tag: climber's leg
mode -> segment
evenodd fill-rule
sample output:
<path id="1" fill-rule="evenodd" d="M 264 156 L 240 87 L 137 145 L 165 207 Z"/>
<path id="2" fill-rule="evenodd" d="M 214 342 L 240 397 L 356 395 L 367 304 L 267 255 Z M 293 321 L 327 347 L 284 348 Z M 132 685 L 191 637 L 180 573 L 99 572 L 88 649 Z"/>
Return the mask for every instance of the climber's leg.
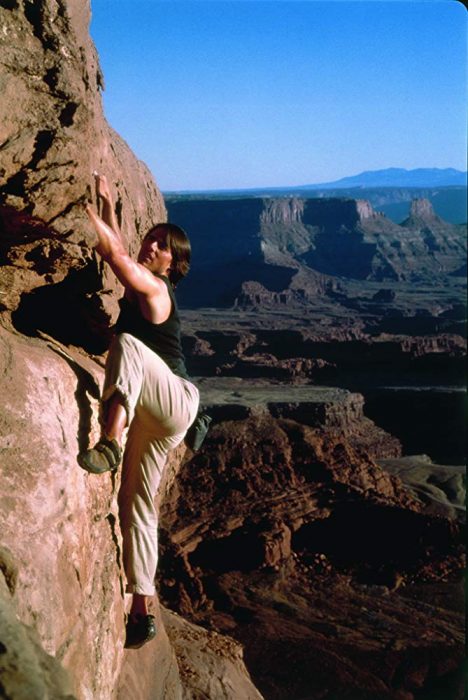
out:
<path id="1" fill-rule="evenodd" d="M 78 462 L 86 471 L 97 474 L 116 470 L 121 460 L 121 446 L 123 430 L 129 423 L 134 412 L 136 403 L 140 394 L 144 374 L 142 350 L 143 344 L 132 336 L 128 334 L 121 334 L 114 337 L 108 354 L 100 417 L 102 430 L 101 438 L 93 448 L 82 451 L 78 456 Z"/>
<path id="2" fill-rule="evenodd" d="M 144 353 L 146 359 L 143 385 L 128 433 L 123 463 L 121 486 L 118 499 L 121 528 L 123 540 L 123 559 L 127 582 L 126 591 L 133 594 L 132 606 L 127 624 L 127 648 L 137 648 L 155 635 L 154 617 L 148 613 L 148 599 L 154 595 L 158 548 L 157 540 L 158 516 L 155 500 L 169 451 L 177 446 L 182 440 L 188 427 L 193 421 L 198 409 L 198 391 L 193 384 L 173 374 L 166 364 L 154 353 L 147 349 Z"/>

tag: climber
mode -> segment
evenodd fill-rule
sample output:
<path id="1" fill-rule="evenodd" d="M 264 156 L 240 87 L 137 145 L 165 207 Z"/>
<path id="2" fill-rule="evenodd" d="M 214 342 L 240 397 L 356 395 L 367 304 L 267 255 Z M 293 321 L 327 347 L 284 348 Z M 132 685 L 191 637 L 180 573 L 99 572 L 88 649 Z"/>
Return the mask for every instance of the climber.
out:
<path id="1" fill-rule="evenodd" d="M 123 542 L 123 560 L 127 583 L 126 591 L 133 595 L 126 626 L 126 648 L 138 648 L 156 635 L 154 615 L 149 614 L 149 598 L 155 594 L 154 582 L 157 563 L 157 529 L 158 519 L 154 501 L 169 450 L 180 443 L 197 415 L 199 400 L 198 390 L 187 376 L 180 340 L 180 323 L 173 287 L 188 273 L 190 262 L 190 243 L 184 231 L 173 224 L 160 223 L 151 228 L 144 238 L 136 262 L 128 254 L 121 240 L 109 187 L 105 177 L 94 173 L 98 195 L 102 203 L 102 218 L 88 205 L 85 210 L 97 233 L 96 251 L 111 268 L 126 290 L 120 302 L 121 310 L 108 354 L 101 405 L 101 438 L 93 448 L 80 452 L 78 459 L 80 466 L 89 472 L 97 474 L 116 470 L 122 458 L 122 437 L 125 427 L 129 427 L 123 458 L 121 486 L 118 497 L 119 513 Z"/>

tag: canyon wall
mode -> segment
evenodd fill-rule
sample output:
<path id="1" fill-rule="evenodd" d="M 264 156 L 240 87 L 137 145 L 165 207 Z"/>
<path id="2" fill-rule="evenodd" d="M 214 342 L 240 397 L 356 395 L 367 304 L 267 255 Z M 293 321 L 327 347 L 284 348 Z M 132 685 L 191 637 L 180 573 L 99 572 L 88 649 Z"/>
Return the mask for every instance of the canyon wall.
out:
<path id="1" fill-rule="evenodd" d="M 401 445 L 364 416 L 362 396 L 332 388 L 302 400 L 279 389 L 276 398 L 255 388 L 245 403 L 235 372 L 300 383 L 326 373 L 337 359 L 334 348 L 321 347 L 322 336 L 297 332 L 286 314 L 287 333 L 278 337 L 269 317 L 260 332 L 226 332 L 197 317 L 198 330 L 187 338 L 206 374 L 235 374 L 228 389 L 202 387 L 216 420 L 205 450 L 192 460 L 182 449 L 171 455 L 167 477 L 160 494 L 164 514 L 160 579 L 165 601 L 192 618 L 190 622 L 156 602 L 157 640 L 136 653 L 123 651 L 125 603 L 116 497 L 120 477 L 86 475 L 76 464 L 76 454 L 98 435 L 97 408 L 109 331 L 121 289 L 91 249 L 94 238 L 83 212 L 84 202 L 97 202 L 91 173 L 95 169 L 108 174 L 123 235 L 133 253 L 149 225 L 167 219 L 164 201 L 148 170 L 106 122 L 100 97 L 105 84 L 89 34 L 90 4 L 79 0 L 3 0 L 0 7 L 0 47 L 2 52 L 0 120 L 0 392 L 3 398 L 0 426 L 2 493 L 0 497 L 0 692 L 12 699 L 121 700 L 216 698 L 255 700 L 261 697 L 244 665 L 243 644 L 263 689 L 275 694 L 266 675 L 282 674 L 298 697 L 348 688 L 406 700 L 427 681 L 444 676 L 458 665 L 460 629 L 457 614 L 429 604 L 424 608 L 391 597 L 403 577 L 444 576 L 460 567 L 459 530 L 447 519 L 427 518 L 421 500 L 375 462 L 376 456 L 398 461 Z M 187 306 L 278 305 L 289 309 L 327 298 L 333 313 L 326 337 L 352 341 L 356 355 L 367 348 L 362 328 L 337 325 L 333 311 L 344 299 L 344 277 L 399 280 L 420 253 L 430 274 L 441 264 L 445 272 L 458 272 L 459 232 L 436 219 L 424 203 L 415 205 L 405 226 L 395 227 L 362 200 L 310 202 L 291 198 L 282 200 L 197 201 L 169 206 L 170 218 L 186 227 L 194 243 L 193 275 L 179 289 Z M 406 354 L 443 349 L 458 356 L 458 343 L 447 337 L 446 345 L 428 339 Z M 380 347 L 392 357 L 407 352 L 393 340 L 391 348 Z M 339 609 L 349 612 L 352 625 L 344 634 Z M 385 537 L 364 540 L 370 523 Z M 293 609 L 299 590 L 308 597 L 318 595 Z M 300 655 L 303 648 L 313 649 L 317 662 Z M 316 353 L 316 358 L 298 357 L 303 349 Z M 331 241 L 342 247 L 337 257 L 330 248 Z M 413 631 L 403 621 L 417 616 Z M 412 570 L 410 562 L 414 549 L 419 558 Z M 368 671 L 368 649 L 375 665 Z"/>
<path id="2" fill-rule="evenodd" d="M 463 598 L 460 574 L 464 564 L 462 527 L 455 520 L 463 517 L 463 472 L 431 465 L 430 460 L 407 459 L 404 464 L 398 458 L 383 460 L 401 474 L 407 468 L 411 473 L 411 490 L 375 462 L 371 451 L 399 453 L 397 441 L 362 419 L 357 398 L 317 386 L 314 412 L 310 404 L 299 411 L 291 389 L 277 385 L 276 400 L 267 394 L 274 388 L 256 386 L 249 403 L 249 386 L 234 382 L 225 387 L 222 409 L 208 438 L 208 448 L 183 467 L 161 511 L 162 565 L 159 578 L 160 593 L 169 606 L 195 621 L 236 638 L 244 644 L 246 660 L 256 686 L 271 700 L 338 698 L 412 700 L 432 691 L 435 697 L 461 699 L 462 680 L 459 671 L 463 656 Z M 310 399 L 315 392 L 306 387 Z"/>
<path id="3" fill-rule="evenodd" d="M 377 211 L 366 200 L 330 198 L 324 199 L 275 198 L 225 199 L 205 198 L 167 199 L 169 217 L 189 230 L 198 256 L 196 272 L 181 291 L 181 300 L 187 307 L 208 306 L 229 306 L 236 302 L 244 306 L 257 306 L 268 301 L 273 304 L 294 305 L 309 304 L 315 299 L 339 288 L 343 280 L 358 280 L 362 282 L 407 282 L 442 286 L 447 275 L 461 276 L 466 252 L 465 232 L 463 228 L 445 222 L 435 215 L 429 200 L 422 199 L 413 201 L 410 216 L 399 226 Z M 209 277 L 210 285 L 202 284 Z"/>

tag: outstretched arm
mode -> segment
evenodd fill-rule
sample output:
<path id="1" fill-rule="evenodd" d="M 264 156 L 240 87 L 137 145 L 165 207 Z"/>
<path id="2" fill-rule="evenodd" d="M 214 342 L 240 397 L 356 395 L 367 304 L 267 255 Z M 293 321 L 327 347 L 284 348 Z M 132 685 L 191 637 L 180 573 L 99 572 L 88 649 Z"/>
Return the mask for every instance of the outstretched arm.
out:
<path id="1" fill-rule="evenodd" d="M 132 260 L 128 254 L 117 233 L 95 212 L 91 206 L 87 204 L 86 212 L 96 231 L 99 240 L 95 247 L 100 256 L 108 263 L 119 280 L 126 288 L 148 297 L 152 297 L 160 293 L 165 287 L 164 283 L 153 275 L 142 265 Z"/>
<path id="2" fill-rule="evenodd" d="M 93 174 L 95 181 L 97 194 L 102 203 L 102 209 L 101 216 L 104 222 L 120 237 L 120 232 L 117 220 L 113 201 L 109 185 L 106 176 L 94 171 Z"/>

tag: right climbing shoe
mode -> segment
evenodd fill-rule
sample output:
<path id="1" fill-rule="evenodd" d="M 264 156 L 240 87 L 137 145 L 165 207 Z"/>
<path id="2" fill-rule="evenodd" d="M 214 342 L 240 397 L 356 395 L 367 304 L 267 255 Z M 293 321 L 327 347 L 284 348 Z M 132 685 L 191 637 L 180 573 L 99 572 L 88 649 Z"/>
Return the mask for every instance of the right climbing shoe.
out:
<path id="1" fill-rule="evenodd" d="M 126 638 L 124 648 L 129 649 L 137 649 L 153 639 L 156 635 L 155 617 L 152 614 L 146 615 L 136 614 L 138 615 L 130 615 L 126 624 Z"/>
<path id="2" fill-rule="evenodd" d="M 103 436 L 93 448 L 80 452 L 77 459 L 79 465 L 85 470 L 91 473 L 98 474 L 104 473 L 108 471 L 115 472 L 121 460 L 122 451 L 116 439 L 109 439 Z"/>

